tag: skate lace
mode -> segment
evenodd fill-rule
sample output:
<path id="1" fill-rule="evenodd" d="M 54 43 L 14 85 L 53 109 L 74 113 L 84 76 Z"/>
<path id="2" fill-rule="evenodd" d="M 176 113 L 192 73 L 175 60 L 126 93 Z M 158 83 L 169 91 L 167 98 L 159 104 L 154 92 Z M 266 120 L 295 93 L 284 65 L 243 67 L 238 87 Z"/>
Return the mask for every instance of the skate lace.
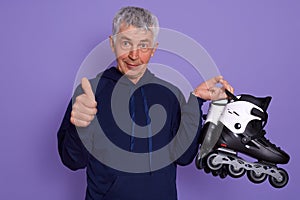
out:
<path id="1" fill-rule="evenodd" d="M 280 149 L 280 147 L 277 147 L 274 143 L 270 142 L 270 140 L 265 137 L 266 132 L 263 128 L 263 131 L 262 129 L 259 135 L 261 136 L 257 138 L 260 140 L 262 140 L 260 141 L 266 144 L 266 146 L 271 146 L 271 147 Z"/>
<path id="2" fill-rule="evenodd" d="M 255 138 L 259 140 L 259 141 L 263 143 L 267 146 L 274 148 L 276 148 L 280 150 L 280 147 L 278 147 L 268 139 L 265 137 L 266 131 L 264 129 L 267 123 L 267 116 L 265 120 L 263 120 L 263 123 L 261 129 L 259 130 L 257 135 L 252 138 L 252 139 L 256 139 Z"/>

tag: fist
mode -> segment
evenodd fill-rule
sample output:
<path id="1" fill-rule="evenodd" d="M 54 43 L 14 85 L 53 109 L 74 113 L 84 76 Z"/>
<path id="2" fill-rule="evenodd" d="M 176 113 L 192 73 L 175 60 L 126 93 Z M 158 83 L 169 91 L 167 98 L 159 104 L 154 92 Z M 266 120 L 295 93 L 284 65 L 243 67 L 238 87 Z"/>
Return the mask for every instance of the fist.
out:
<path id="1" fill-rule="evenodd" d="M 83 94 L 80 95 L 76 97 L 75 102 L 72 107 L 71 117 L 70 118 L 70 122 L 76 126 L 81 127 L 87 127 L 91 122 L 94 118 L 97 112 L 97 103 L 95 100 L 95 96 L 92 90 L 92 88 L 88 79 L 84 77 L 81 81 L 81 86 L 83 90 Z"/>

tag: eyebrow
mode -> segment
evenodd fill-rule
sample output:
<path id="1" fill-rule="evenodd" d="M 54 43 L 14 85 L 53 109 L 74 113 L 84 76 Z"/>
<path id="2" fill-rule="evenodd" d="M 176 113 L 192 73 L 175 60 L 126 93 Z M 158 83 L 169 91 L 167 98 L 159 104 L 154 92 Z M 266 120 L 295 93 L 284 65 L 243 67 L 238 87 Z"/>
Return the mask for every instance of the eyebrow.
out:
<path id="1" fill-rule="evenodd" d="M 120 39 L 124 40 L 125 39 L 126 40 L 131 41 L 133 40 L 125 36 L 121 36 Z M 152 42 L 148 39 L 144 39 L 139 41 L 140 42 L 150 42 L 148 43 Z"/>
<path id="2" fill-rule="evenodd" d="M 152 42 L 148 39 L 143 39 L 145 40 L 141 40 L 140 42 Z"/>
<path id="3" fill-rule="evenodd" d="M 125 36 L 121 36 L 120 39 L 123 39 L 131 41 L 131 39 Z"/>

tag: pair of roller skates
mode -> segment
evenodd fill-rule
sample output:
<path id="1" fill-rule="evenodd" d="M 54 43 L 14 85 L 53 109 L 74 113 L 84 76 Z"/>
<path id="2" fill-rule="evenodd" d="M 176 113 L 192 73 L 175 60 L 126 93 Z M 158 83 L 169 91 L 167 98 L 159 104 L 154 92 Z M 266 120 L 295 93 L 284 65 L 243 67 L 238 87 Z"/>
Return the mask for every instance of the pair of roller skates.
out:
<path id="1" fill-rule="evenodd" d="M 281 188 L 287 185 L 289 179 L 288 174 L 284 169 L 277 167 L 277 164 L 284 164 L 288 163 L 290 158 L 288 154 L 272 143 L 265 137 L 266 132 L 264 128 L 267 122 L 268 116 L 266 111 L 272 98 L 270 97 L 260 98 L 245 94 L 236 96 L 226 90 L 228 99 L 212 101 L 202 129 L 202 137 L 200 143 L 200 149 L 195 161 L 198 169 L 202 169 L 207 173 L 211 173 L 215 176 L 219 176 L 223 179 L 228 175 L 234 178 L 239 178 L 246 174 L 249 180 L 254 183 L 262 183 L 268 178 L 270 184 L 276 188 Z M 257 160 L 254 162 L 247 161 L 238 155 L 240 153 Z"/>

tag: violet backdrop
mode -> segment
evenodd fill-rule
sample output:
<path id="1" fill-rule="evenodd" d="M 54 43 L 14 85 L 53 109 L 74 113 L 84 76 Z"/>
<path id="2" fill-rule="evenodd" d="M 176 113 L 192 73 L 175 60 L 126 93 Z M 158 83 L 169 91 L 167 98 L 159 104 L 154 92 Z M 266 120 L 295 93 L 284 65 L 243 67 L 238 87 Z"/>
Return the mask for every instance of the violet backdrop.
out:
<path id="1" fill-rule="evenodd" d="M 56 134 L 71 95 L 76 74 L 82 61 L 96 45 L 107 38 L 111 32 L 111 21 L 116 11 L 122 6 L 131 5 L 145 7 L 158 16 L 161 26 L 179 31 L 193 38 L 205 48 L 219 67 L 222 75 L 234 86 L 236 94 L 247 93 L 259 96 L 271 95 L 273 99 L 269 108 L 269 119 L 266 129 L 268 138 L 291 155 L 290 163 L 283 167 L 289 172 L 290 180 L 287 186 L 281 189 L 273 189 L 268 182 L 258 185 L 253 184 L 245 177 L 234 179 L 229 177 L 221 180 L 196 169 L 194 163 L 186 167 L 179 167 L 177 180 L 179 200 L 216 199 L 233 200 L 241 198 L 245 200 L 256 199 L 295 199 L 299 193 L 300 175 L 299 171 L 300 159 L 297 148 L 300 139 L 297 127 L 299 123 L 299 106 L 298 101 L 300 97 L 298 84 L 300 61 L 299 57 L 300 47 L 300 11 L 300 2 L 295 0 L 243 0 L 212 1 L 208 0 L 160 0 L 115 0 L 111 1 L 89 0 L 67 0 L 63 1 L 53 0 L 26 0 L 1 0 L 0 5 L 0 56 L 1 60 L 0 75 L 0 88 L 1 92 L 0 105 L 1 138 L 0 143 L 0 199 L 7 200 L 25 199 L 62 200 L 79 200 L 84 198 L 86 182 L 84 170 L 73 172 L 62 165 L 58 156 Z M 158 61 L 179 67 L 177 62 L 158 56 Z M 195 84 L 202 81 L 194 79 L 192 72 L 186 72 Z"/>

